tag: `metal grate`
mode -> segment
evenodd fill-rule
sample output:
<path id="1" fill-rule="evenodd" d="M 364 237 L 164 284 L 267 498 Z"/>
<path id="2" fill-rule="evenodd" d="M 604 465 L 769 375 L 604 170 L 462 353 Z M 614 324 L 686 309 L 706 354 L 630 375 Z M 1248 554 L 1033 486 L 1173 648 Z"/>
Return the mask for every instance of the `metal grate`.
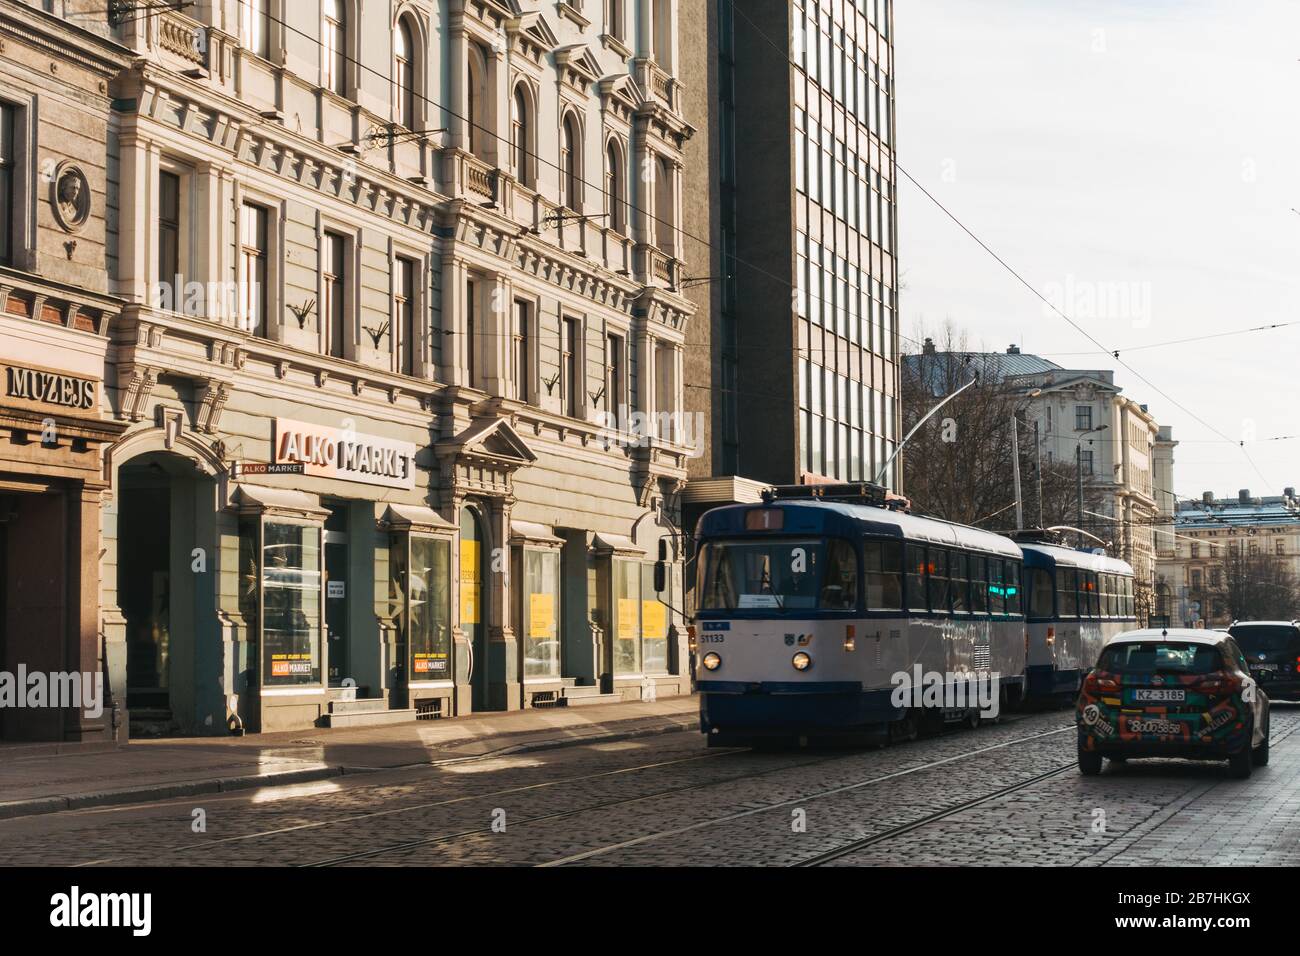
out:
<path id="1" fill-rule="evenodd" d="M 545 708 L 558 706 L 558 701 L 556 692 L 552 691 L 539 691 L 532 694 L 531 699 L 531 706 L 534 708 Z"/>
<path id="2" fill-rule="evenodd" d="M 439 719 L 442 715 L 443 698 L 430 698 L 415 701 L 416 720 L 432 720 Z"/>

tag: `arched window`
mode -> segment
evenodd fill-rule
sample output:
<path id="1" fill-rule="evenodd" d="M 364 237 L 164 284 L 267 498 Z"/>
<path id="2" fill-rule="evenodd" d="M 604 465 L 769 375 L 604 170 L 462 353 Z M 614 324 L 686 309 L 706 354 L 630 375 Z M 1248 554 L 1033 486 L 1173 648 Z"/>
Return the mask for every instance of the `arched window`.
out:
<path id="1" fill-rule="evenodd" d="M 346 14 L 346 0 L 324 0 L 321 37 L 322 59 L 322 86 L 341 96 L 347 96 L 347 55 L 349 26 Z"/>
<path id="2" fill-rule="evenodd" d="M 581 136 L 577 118 L 570 112 L 564 119 L 561 149 L 561 204 L 575 211 L 581 211 Z"/>
<path id="3" fill-rule="evenodd" d="M 532 126 L 528 94 L 523 83 L 516 85 L 513 99 L 512 134 L 512 161 L 516 177 L 521 184 L 531 187 L 533 183 L 531 158 Z"/>
<path id="4" fill-rule="evenodd" d="M 394 34 L 394 73 L 397 123 L 410 129 L 416 128 L 416 50 L 407 16 L 403 16 L 398 21 Z"/>
<path id="5" fill-rule="evenodd" d="M 467 68 L 467 89 L 466 112 L 469 151 L 480 158 L 484 158 L 484 150 L 488 136 L 487 110 L 489 99 L 487 84 L 487 55 L 479 44 L 470 44 Z"/>
<path id="6" fill-rule="evenodd" d="M 672 163 L 665 157 L 660 156 L 655 159 L 655 209 L 657 244 L 660 250 L 671 255 L 676 255 L 675 240 L 674 172 Z"/>
<path id="7" fill-rule="evenodd" d="M 607 145 L 605 180 L 606 208 L 608 215 L 608 223 L 613 230 L 620 233 L 625 232 L 626 226 L 625 205 L 626 201 L 625 172 L 621 149 L 616 141 L 611 139 Z"/>

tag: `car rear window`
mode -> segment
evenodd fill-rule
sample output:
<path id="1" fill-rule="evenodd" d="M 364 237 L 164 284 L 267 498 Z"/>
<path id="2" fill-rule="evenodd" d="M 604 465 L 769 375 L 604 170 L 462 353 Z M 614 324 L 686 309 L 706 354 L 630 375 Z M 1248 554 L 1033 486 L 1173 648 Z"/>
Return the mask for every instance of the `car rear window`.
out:
<path id="1" fill-rule="evenodd" d="M 1245 654 L 1286 652 L 1292 647 L 1300 644 L 1300 630 L 1293 626 L 1281 625 L 1240 625 L 1230 628 L 1230 632 Z"/>
<path id="2" fill-rule="evenodd" d="M 1210 673 L 1222 667 L 1222 658 L 1218 649 L 1211 645 L 1179 642 L 1157 641 L 1113 644 L 1104 651 L 1099 665 L 1099 669 L 1112 673 L 1126 674 L 1135 673 L 1186 674 L 1198 675 Z"/>

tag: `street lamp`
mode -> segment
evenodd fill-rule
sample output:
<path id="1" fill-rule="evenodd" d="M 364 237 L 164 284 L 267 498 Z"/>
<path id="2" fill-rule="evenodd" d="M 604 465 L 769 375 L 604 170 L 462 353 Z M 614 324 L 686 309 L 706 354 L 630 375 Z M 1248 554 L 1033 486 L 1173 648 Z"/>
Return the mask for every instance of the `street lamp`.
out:
<path id="1" fill-rule="evenodd" d="M 1016 517 L 1016 531 L 1022 531 L 1024 526 L 1019 454 L 1018 431 L 1019 420 L 1018 415 L 1027 407 L 1029 402 L 1041 394 L 1041 388 L 1035 388 L 1027 393 L 1023 403 L 1013 411 L 1012 426 L 1013 483 Z M 1040 524 L 1042 523 L 1041 486 L 1040 481 Z M 1037 442 L 1035 452 L 1037 466 Z"/>
<path id="2" fill-rule="evenodd" d="M 1074 439 L 1077 443 L 1076 448 L 1077 505 L 1077 524 L 1079 532 L 1079 548 L 1084 547 L 1082 526 L 1083 522 L 1083 488 L 1081 460 L 1083 436 L 1103 431 L 1109 428 L 1108 424 L 1103 424 L 1095 428 L 1086 430 Z"/>
<path id="3" fill-rule="evenodd" d="M 936 405 L 914 426 L 897 446 L 884 463 L 875 478 L 875 484 L 883 484 L 884 477 L 890 466 L 906 444 L 916 433 L 934 414 L 964 391 L 979 381 L 979 370 L 975 369 L 971 380 L 947 396 Z"/>

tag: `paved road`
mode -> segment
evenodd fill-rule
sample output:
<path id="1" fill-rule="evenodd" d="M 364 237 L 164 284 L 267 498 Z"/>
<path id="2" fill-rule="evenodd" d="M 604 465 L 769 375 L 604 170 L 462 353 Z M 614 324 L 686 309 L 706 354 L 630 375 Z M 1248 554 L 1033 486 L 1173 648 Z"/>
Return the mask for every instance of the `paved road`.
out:
<path id="1" fill-rule="evenodd" d="M 243 864 L 368 866 L 379 865 L 989 865 L 1300 864 L 1300 707 L 1274 706 L 1272 763 L 1245 782 L 1227 779 L 1226 765 L 1142 760 L 1084 779 L 1074 769 L 1074 734 L 1070 711 L 1020 715 L 1000 723 L 878 750 L 772 753 L 706 749 L 699 734 L 687 733 L 333 780 L 308 785 L 0 821 L 0 843 L 7 864 L 217 866 Z"/>

